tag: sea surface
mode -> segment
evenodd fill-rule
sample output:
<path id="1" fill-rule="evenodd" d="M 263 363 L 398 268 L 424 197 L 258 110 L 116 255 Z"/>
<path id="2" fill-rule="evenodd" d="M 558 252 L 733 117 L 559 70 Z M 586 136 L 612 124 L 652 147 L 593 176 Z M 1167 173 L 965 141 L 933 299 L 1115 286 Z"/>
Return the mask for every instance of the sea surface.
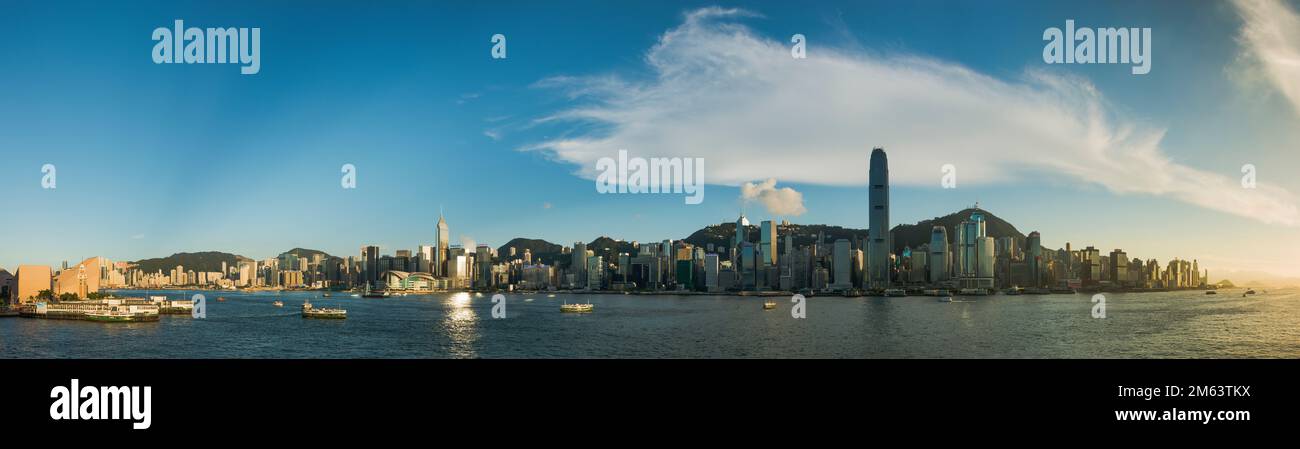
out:
<path id="1" fill-rule="evenodd" d="M 1095 318 L 1092 294 L 961 297 L 947 304 L 930 297 L 875 298 L 811 297 L 806 300 L 806 318 L 792 318 L 790 298 L 779 296 L 776 310 L 762 310 L 763 299 L 753 297 L 596 294 L 506 294 L 505 318 L 493 318 L 491 297 L 464 293 L 366 299 L 339 293 L 324 299 L 319 292 L 126 291 L 119 294 L 138 297 L 163 294 L 172 298 L 187 298 L 198 292 L 207 296 L 207 319 L 165 315 L 153 323 L 109 323 L 0 317 L 0 358 L 1300 358 L 1300 290 L 1279 290 L 1243 297 L 1241 288 L 1206 295 L 1199 291 L 1156 293 L 1106 294 L 1105 318 Z M 317 307 L 340 307 L 348 310 L 348 320 L 302 319 L 298 308 L 308 298 Z M 589 301 L 596 306 L 591 314 L 561 313 L 560 303 Z M 277 298 L 286 304 L 282 309 L 271 306 Z"/>

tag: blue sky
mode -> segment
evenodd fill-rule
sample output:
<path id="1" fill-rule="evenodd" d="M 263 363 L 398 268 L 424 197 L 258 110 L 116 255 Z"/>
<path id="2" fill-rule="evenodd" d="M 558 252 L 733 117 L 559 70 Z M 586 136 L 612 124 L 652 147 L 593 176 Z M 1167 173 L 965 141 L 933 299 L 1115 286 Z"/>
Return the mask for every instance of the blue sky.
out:
<path id="1" fill-rule="evenodd" d="M 382 2 L 137 2 L 108 9 L 90 2 L 6 2 L 0 17 L 0 98 L 0 187 L 7 207 L 0 219 L 0 267 L 102 256 L 129 261 L 184 251 L 222 250 L 262 259 L 299 245 L 348 256 L 365 244 L 383 245 L 385 252 L 430 243 L 440 207 L 445 211 L 454 239 L 497 245 L 519 235 L 564 243 L 601 236 L 643 241 L 682 238 L 704 225 L 733 219 L 743 207 L 754 222 L 771 216 L 760 203 L 741 204 L 738 184 L 771 178 L 801 193 L 806 213 L 788 220 L 866 228 L 866 190 L 859 186 L 871 145 L 885 146 L 900 179 L 893 191 L 893 222 L 913 222 L 954 211 L 975 202 L 1021 228 L 1043 232 L 1044 244 L 1123 248 L 1136 258 L 1200 257 L 1213 270 L 1255 270 L 1300 277 L 1291 254 L 1300 244 L 1294 216 L 1300 113 L 1243 40 L 1243 3 L 1125 2 L 671 2 Z M 1113 137 L 1129 130 L 1158 139 L 1158 145 L 1124 144 L 1128 153 L 1158 146 L 1159 170 L 1189 169 L 1235 183 L 1244 163 L 1257 165 L 1266 200 L 1212 192 L 1223 183 L 1183 189 L 1145 183 L 1161 173 L 1124 172 L 1128 155 L 1106 156 L 1068 176 L 1050 170 L 1053 160 L 1071 160 L 1071 149 L 1016 150 L 1024 142 L 1014 130 L 974 128 L 965 114 L 939 114 L 911 96 L 879 100 L 870 110 L 904 110 L 908 117 L 934 117 L 916 136 L 877 132 L 891 117 L 850 108 L 836 116 L 864 127 L 796 128 L 791 138 L 811 142 L 796 164 L 786 164 L 734 137 L 761 129 L 775 114 L 741 118 L 751 83 L 738 83 L 734 97 L 697 90 L 702 75 L 688 73 L 689 84 L 663 79 L 665 67 L 697 67 L 695 56 L 724 68 L 754 68 L 751 61 L 715 60 L 735 50 L 787 44 L 794 33 L 807 35 L 810 65 L 794 79 L 788 99 L 848 75 L 848 102 L 871 103 L 898 73 L 877 69 L 904 65 L 912 76 L 939 73 L 933 86 L 990 89 L 973 103 L 1016 101 L 1016 92 L 1061 99 L 1052 112 L 1102 105 Z M 706 156 L 708 170 L 737 169 L 710 179 L 703 205 L 684 205 L 681 196 L 597 195 L 584 158 L 547 147 L 557 142 L 576 142 L 613 155 L 617 143 L 642 156 Z M 1046 65 L 1042 58 L 1044 28 L 1063 27 L 1066 18 L 1087 26 L 1132 26 L 1153 28 L 1153 70 L 1135 77 L 1125 65 Z M 261 73 L 242 76 L 234 64 L 154 65 L 150 32 L 177 19 L 191 27 L 261 27 Z M 641 144 L 628 133 L 637 124 L 610 119 L 615 105 L 628 103 L 651 119 L 643 123 L 665 140 Z M 665 115 L 691 122 L 720 121 L 706 148 L 663 145 L 690 140 L 693 131 Z M 959 189 L 940 190 L 938 167 L 924 164 L 958 156 Z M 819 140 L 821 135 L 860 132 L 860 158 Z M 708 100 L 691 107 L 638 103 L 632 92 Z M 1095 88 L 1096 95 L 1044 87 L 1036 75 Z M 935 129 L 952 130 L 952 153 L 930 150 Z M 508 59 L 490 59 L 492 34 L 507 35 Z M 341 165 L 358 167 L 358 189 L 340 189 Z M 41 165 L 58 167 L 58 189 L 41 190 Z M 823 105 L 811 101 L 788 112 L 795 116 L 818 114 Z M 559 119 L 594 105 L 597 120 Z M 1292 212 L 1260 219 L 1261 211 L 1281 202 Z M 1114 166 L 1121 173 L 1093 178 L 1087 170 Z M 712 6 L 721 8 L 691 24 L 686 17 Z M 959 68 L 979 75 L 973 85 L 953 73 Z M 858 73 L 880 73 L 883 78 L 853 81 Z M 837 65 L 859 65 L 860 71 L 835 72 Z M 913 174 L 934 170 L 933 183 Z M 681 38 L 657 47 L 674 30 Z"/>

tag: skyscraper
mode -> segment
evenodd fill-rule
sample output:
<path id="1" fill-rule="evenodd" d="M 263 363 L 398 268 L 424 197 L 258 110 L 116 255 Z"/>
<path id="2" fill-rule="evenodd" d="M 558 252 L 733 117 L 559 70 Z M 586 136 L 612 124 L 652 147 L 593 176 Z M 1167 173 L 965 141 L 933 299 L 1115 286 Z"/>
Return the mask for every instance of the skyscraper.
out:
<path id="1" fill-rule="evenodd" d="M 853 287 L 853 283 L 851 276 L 852 268 L 850 254 L 850 242 L 846 239 L 838 239 L 833 243 L 832 259 L 833 279 L 830 288 L 836 290 L 847 290 Z"/>
<path id="2" fill-rule="evenodd" d="M 575 242 L 572 253 L 571 270 L 574 277 L 574 283 L 578 286 L 583 286 L 587 285 L 587 280 L 586 276 L 588 265 L 586 244 L 583 242 Z"/>
<path id="3" fill-rule="evenodd" d="M 889 228 L 889 194 L 888 163 L 885 151 L 881 148 L 876 148 L 871 152 L 869 171 L 869 244 L 867 253 L 869 259 L 867 265 L 869 288 L 884 288 L 890 285 L 890 254 L 892 250 L 892 241 Z"/>
<path id="4" fill-rule="evenodd" d="M 736 222 L 735 236 L 732 243 L 733 247 L 738 249 L 740 244 L 746 240 L 746 228 L 749 224 L 748 220 L 743 213 L 742 213 Z"/>
<path id="5" fill-rule="evenodd" d="M 1042 249 L 1041 244 L 1041 237 L 1039 232 L 1033 231 L 1028 235 L 1026 244 L 1027 250 L 1026 260 L 1028 263 L 1029 277 L 1032 287 L 1042 287 L 1042 274 L 1044 270 Z"/>
<path id="6" fill-rule="evenodd" d="M 434 273 L 433 263 L 435 250 L 433 246 L 427 245 L 420 245 L 416 264 L 417 266 L 415 271 L 427 273 Z"/>
<path id="7" fill-rule="evenodd" d="M 375 246 L 364 246 L 361 255 L 364 261 L 364 281 L 368 284 L 373 285 L 378 278 L 380 269 L 379 264 L 379 247 Z"/>
<path id="8" fill-rule="evenodd" d="M 440 215 L 435 232 L 435 245 L 436 249 L 433 260 L 434 262 L 433 273 L 438 276 L 446 276 L 447 272 L 446 263 L 448 259 L 449 238 L 448 226 L 440 211 Z"/>
<path id="9" fill-rule="evenodd" d="M 945 226 L 933 226 L 931 238 L 929 245 L 930 256 L 929 257 L 930 282 L 939 282 L 946 281 L 949 277 L 948 267 L 950 266 L 947 232 Z"/>
<path id="10" fill-rule="evenodd" d="M 775 265 L 777 260 L 777 247 L 776 228 L 772 220 L 766 220 L 761 222 L 761 234 L 760 239 L 764 265 Z"/>

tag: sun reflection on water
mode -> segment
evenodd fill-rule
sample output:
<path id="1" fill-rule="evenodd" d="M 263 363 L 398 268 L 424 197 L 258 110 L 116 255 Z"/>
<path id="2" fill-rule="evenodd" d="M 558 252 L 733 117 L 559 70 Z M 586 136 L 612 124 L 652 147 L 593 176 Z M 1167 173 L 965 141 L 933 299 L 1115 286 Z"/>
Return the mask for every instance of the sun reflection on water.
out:
<path id="1" fill-rule="evenodd" d="M 450 341 L 451 354 L 457 357 L 466 357 L 470 358 L 478 356 L 475 345 L 479 337 L 478 321 L 476 313 L 472 306 L 472 298 L 468 292 L 454 293 L 444 301 L 444 318 L 442 325 Z"/>

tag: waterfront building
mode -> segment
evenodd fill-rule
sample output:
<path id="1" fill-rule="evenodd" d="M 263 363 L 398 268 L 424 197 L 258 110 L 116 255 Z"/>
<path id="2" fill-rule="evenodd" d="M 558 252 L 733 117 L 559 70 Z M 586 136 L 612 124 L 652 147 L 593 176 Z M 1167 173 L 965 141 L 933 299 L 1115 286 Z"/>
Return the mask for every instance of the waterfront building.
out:
<path id="1" fill-rule="evenodd" d="M 574 275 L 575 288 L 581 286 L 587 285 L 586 274 L 588 266 L 587 263 L 588 252 L 585 242 L 574 242 L 570 270 Z"/>
<path id="2" fill-rule="evenodd" d="M 772 220 L 765 220 L 761 222 L 760 236 L 761 248 L 763 255 L 763 265 L 776 265 L 777 261 L 777 239 L 776 228 Z"/>
<path id="3" fill-rule="evenodd" d="M 707 291 L 712 292 L 716 292 L 720 290 L 719 285 L 719 258 L 718 254 L 712 253 L 704 255 L 704 275 L 705 279 L 704 286 Z"/>
<path id="4" fill-rule="evenodd" d="M 485 244 L 479 244 L 476 248 L 474 259 L 476 266 L 474 284 L 476 288 L 485 289 L 493 287 L 492 256 L 492 252 L 491 247 Z"/>
<path id="5" fill-rule="evenodd" d="M 1102 267 L 1101 269 L 1101 258 L 1099 250 L 1091 246 L 1089 246 L 1080 252 L 1080 272 L 1082 283 L 1091 285 L 1099 283 L 1101 280 Z"/>
<path id="6" fill-rule="evenodd" d="M 58 296 L 69 293 L 74 294 L 79 298 L 86 299 L 90 293 L 98 292 L 105 283 L 110 264 L 104 257 L 92 257 L 85 260 L 60 272 L 55 279 L 54 295 Z"/>
<path id="7" fill-rule="evenodd" d="M 850 257 L 850 242 L 846 239 L 838 239 L 833 243 L 832 269 L 834 270 L 833 281 L 829 288 L 833 290 L 839 290 L 841 291 L 851 289 L 853 285 L 852 278 L 852 267 Z"/>
<path id="8" fill-rule="evenodd" d="M 887 288 L 890 284 L 891 269 L 890 256 L 892 252 L 892 242 L 889 226 L 889 194 L 888 163 L 885 151 L 881 148 L 874 148 L 871 154 L 869 168 L 869 242 L 867 252 L 867 280 L 870 288 Z"/>
<path id="9" fill-rule="evenodd" d="M 743 213 L 742 213 L 737 220 L 735 224 L 735 235 L 732 242 L 732 247 L 739 249 L 740 244 L 747 241 L 747 227 L 749 226 L 749 222 Z"/>
<path id="10" fill-rule="evenodd" d="M 375 283 L 381 270 L 380 264 L 379 246 L 362 246 L 360 257 L 363 262 L 363 280 L 365 283 L 373 286 Z"/>
<path id="11" fill-rule="evenodd" d="M 52 271 L 49 266 L 27 265 L 21 265 L 17 270 L 15 278 L 16 290 L 16 298 L 18 303 L 25 303 L 34 302 L 41 291 L 52 289 Z"/>
<path id="12" fill-rule="evenodd" d="M 440 216 L 435 228 L 435 242 L 434 267 L 436 276 L 446 276 L 447 264 L 449 257 L 449 228 L 440 210 Z"/>
<path id="13" fill-rule="evenodd" d="M 597 290 L 601 289 L 602 283 L 602 276 L 604 271 L 603 256 L 593 256 L 588 257 L 585 264 L 586 288 L 590 290 Z"/>
<path id="14" fill-rule="evenodd" d="M 928 264 L 929 248 L 928 244 L 923 244 L 911 252 L 909 260 L 909 276 L 908 280 L 910 283 L 921 284 L 926 282 L 929 268 Z"/>
<path id="15" fill-rule="evenodd" d="M 433 245 L 419 245 L 416 260 L 416 270 L 417 272 L 434 274 L 434 257 L 436 250 Z"/>
<path id="16" fill-rule="evenodd" d="M 1027 262 L 1029 286 L 1034 287 L 1043 287 L 1044 257 L 1042 252 L 1041 239 L 1041 234 L 1037 231 L 1033 231 L 1028 235 L 1026 244 L 1027 250 L 1026 260 Z"/>
<path id="17" fill-rule="evenodd" d="M 745 290 L 753 290 L 757 288 L 756 257 L 755 248 L 752 242 L 740 242 L 740 260 L 741 266 L 739 269 L 741 277 L 741 288 Z"/>
<path id="18" fill-rule="evenodd" d="M 1129 271 L 1127 254 L 1120 249 L 1114 249 L 1109 256 L 1109 279 L 1113 284 L 1121 286 L 1132 286 L 1129 276 Z"/>
<path id="19" fill-rule="evenodd" d="M 950 260 L 949 255 L 947 231 L 944 226 L 933 226 L 929 246 L 929 282 L 934 283 L 947 281 L 949 277 L 949 270 Z"/>
<path id="20" fill-rule="evenodd" d="M 994 284 L 993 276 L 994 266 L 994 240 L 986 235 L 986 223 L 982 214 L 978 211 L 971 214 L 969 219 L 961 222 L 957 229 L 956 248 L 956 266 L 955 275 L 961 288 L 992 288 Z"/>
<path id="21" fill-rule="evenodd" d="M 9 303 L 16 292 L 16 286 L 14 282 L 14 276 L 7 270 L 3 268 L 0 268 L 0 305 Z"/>

